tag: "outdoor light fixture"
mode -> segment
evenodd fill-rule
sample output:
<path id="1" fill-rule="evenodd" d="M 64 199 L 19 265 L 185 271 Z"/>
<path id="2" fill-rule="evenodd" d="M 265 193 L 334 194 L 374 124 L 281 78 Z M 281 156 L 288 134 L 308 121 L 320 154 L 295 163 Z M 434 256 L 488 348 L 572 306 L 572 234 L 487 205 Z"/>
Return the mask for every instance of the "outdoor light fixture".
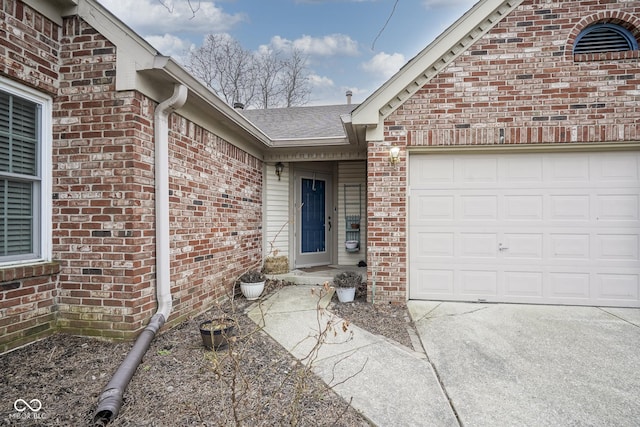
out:
<path id="1" fill-rule="evenodd" d="M 280 181 L 282 172 L 283 172 L 284 168 L 284 164 L 280 162 L 279 162 L 275 164 L 275 172 L 277 176 L 279 181 Z"/>
<path id="2" fill-rule="evenodd" d="M 390 148 L 390 154 L 389 161 L 391 165 L 396 165 L 399 161 L 400 147 L 395 145 Z"/>

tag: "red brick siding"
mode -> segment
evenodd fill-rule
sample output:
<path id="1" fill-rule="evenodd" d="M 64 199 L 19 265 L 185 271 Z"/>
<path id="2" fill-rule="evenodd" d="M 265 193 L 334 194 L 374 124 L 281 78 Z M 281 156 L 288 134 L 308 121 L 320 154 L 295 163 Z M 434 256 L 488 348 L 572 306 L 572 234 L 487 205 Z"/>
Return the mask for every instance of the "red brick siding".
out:
<path id="1" fill-rule="evenodd" d="M 262 162 L 254 157 L 209 132 L 198 127 L 181 117 L 173 115 L 170 150 L 170 211 L 172 263 L 171 282 L 174 299 L 174 317 L 192 314 L 206 309 L 212 302 L 229 293 L 234 282 L 240 274 L 253 265 L 260 268 L 262 257 Z"/>
<path id="2" fill-rule="evenodd" d="M 155 103 L 138 93 L 115 93 L 115 48 L 100 35 L 77 19 L 66 21 L 62 71 L 67 80 L 62 83 L 60 101 L 61 111 L 57 119 L 54 155 L 54 190 L 58 196 L 54 206 L 54 251 L 62 266 L 59 303 L 59 326 L 68 332 L 127 338 L 144 326 L 156 308 L 155 281 L 155 193 L 153 122 Z M 170 117 L 170 168 L 171 284 L 174 300 L 173 320 L 204 310 L 229 290 L 233 279 L 252 262 L 261 260 L 261 215 L 262 163 L 241 150 L 173 113 Z"/>
<path id="3" fill-rule="evenodd" d="M 57 274 L 60 266 L 56 263 L 41 263 L 0 269 L 0 353 L 30 342 L 49 334 L 55 329 L 55 301 L 57 289 Z"/>
<path id="4" fill-rule="evenodd" d="M 56 45 L 52 50 L 59 58 L 46 57 L 52 62 L 49 68 L 59 74 L 51 81 L 35 79 L 25 82 L 54 95 L 52 160 L 53 166 L 53 258 L 57 262 L 0 269 L 0 353 L 43 336 L 57 328 L 68 333 L 130 339 L 145 324 L 156 308 L 155 283 L 155 193 L 153 120 L 156 103 L 137 92 L 115 92 L 116 47 L 79 18 L 67 18 L 56 36 L 44 45 Z M 262 254 L 262 161 L 173 113 L 170 118 L 171 286 L 174 298 L 173 322 L 206 309 L 217 299 L 229 292 L 235 278 L 252 264 L 259 264 Z M 9 34 L 7 11 L 32 17 L 33 22 L 41 22 L 20 3 L 4 1 L 3 8 L 5 28 Z M 0 49 L 7 49 L 8 43 L 1 43 Z"/>
<path id="5" fill-rule="evenodd" d="M 372 286 L 368 286 L 368 300 L 377 303 L 383 303 L 404 304 L 406 300 L 405 289 L 405 278 L 407 274 L 407 265 L 405 245 L 406 237 L 406 203 L 404 193 L 397 190 L 406 188 L 406 155 L 403 148 L 400 154 L 401 161 L 396 166 L 389 164 L 389 151 L 390 141 L 395 142 L 399 139 L 390 137 L 386 144 L 369 143 L 368 152 L 368 164 L 377 166 L 368 168 L 368 195 L 367 230 L 368 284 L 376 283 L 376 290 Z"/>
<path id="6" fill-rule="evenodd" d="M 57 93 L 58 81 L 58 56 L 61 30 L 59 26 L 36 13 L 30 8 L 17 1 L 7 0 L 0 0 L 0 75 L 37 89 L 50 95 Z M 55 304 L 59 266 L 55 263 L 37 263 L 39 264 L 13 266 L 0 268 L 0 353 L 50 334 L 55 328 Z"/>
<path id="7" fill-rule="evenodd" d="M 640 2 L 598 1 L 530 1 L 525 2 L 410 98 L 385 121 L 385 130 L 392 126 L 404 126 L 409 134 L 398 145 L 421 146 L 463 146 L 472 145 L 621 142 L 640 140 L 640 79 L 639 52 L 631 52 L 597 55 L 572 55 L 573 41 L 582 29 L 590 23 L 606 21 L 622 24 L 638 36 L 640 27 Z M 390 137 L 384 141 L 369 148 L 369 214 L 375 215 L 382 201 L 394 200 L 396 210 L 384 207 L 386 215 L 399 230 L 406 227 L 407 186 L 403 181 L 390 188 L 386 181 L 374 179 L 378 171 L 389 169 L 387 157 Z M 377 260 L 384 265 L 401 265 L 407 261 L 406 233 L 401 250 L 395 254 L 388 250 L 389 245 L 384 239 L 376 242 L 375 235 L 384 233 L 389 221 L 379 225 L 372 223 L 369 232 L 369 266 L 376 262 L 374 255 L 381 252 L 390 254 Z M 376 302 L 394 302 L 406 298 L 407 278 L 406 273 L 387 281 L 377 280 Z M 389 179 L 406 175 L 405 158 Z M 378 149 L 384 153 L 376 157 Z"/>
<path id="8" fill-rule="evenodd" d="M 61 264 L 58 304 L 58 326 L 63 330 L 76 334 L 109 336 L 119 338 L 127 337 L 140 328 L 152 312 L 154 300 L 154 225 L 153 126 L 152 121 L 154 104 L 139 94 L 129 92 L 117 93 L 115 89 L 116 47 L 78 18 L 65 19 L 61 41 L 60 92 L 54 104 L 53 167 L 53 255 Z"/>
<path id="9" fill-rule="evenodd" d="M 60 27 L 21 2 L 16 0 L 0 0 L 0 73 L 24 84 L 38 89 L 50 94 L 56 94 L 58 85 L 58 63 L 60 31 Z"/>

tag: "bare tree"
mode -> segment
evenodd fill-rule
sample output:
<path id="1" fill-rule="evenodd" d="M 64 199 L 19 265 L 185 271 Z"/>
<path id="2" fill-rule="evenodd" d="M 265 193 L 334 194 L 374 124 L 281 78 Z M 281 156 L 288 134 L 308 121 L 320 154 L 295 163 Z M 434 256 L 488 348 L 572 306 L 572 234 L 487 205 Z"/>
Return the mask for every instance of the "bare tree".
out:
<path id="1" fill-rule="evenodd" d="M 236 40 L 225 34 L 211 34 L 206 37 L 204 44 L 190 53 L 187 69 L 228 103 L 232 105 L 236 102 L 248 104 L 253 102 L 255 90 L 256 65 L 252 53 L 244 49 Z"/>
<path id="2" fill-rule="evenodd" d="M 283 70 L 283 63 L 279 57 L 279 52 L 275 51 L 264 51 L 256 54 L 255 59 L 258 71 L 256 77 L 256 82 L 258 94 L 256 106 L 259 108 L 268 108 L 276 105 L 282 94 L 282 86 L 279 78 Z"/>
<path id="3" fill-rule="evenodd" d="M 243 48 L 238 41 L 225 34 L 209 34 L 202 46 L 192 51 L 189 55 L 186 67 L 194 76 L 202 81 L 218 95 L 231 105 L 239 101 L 248 107 L 267 108 L 301 105 L 306 104 L 310 92 L 307 67 L 307 57 L 297 50 L 293 50 L 289 56 L 280 51 L 264 49 L 258 52 L 252 52 Z"/>
<path id="4" fill-rule="evenodd" d="M 306 65 L 308 58 L 299 49 L 293 49 L 289 58 L 285 61 L 283 66 L 282 81 L 284 99 L 286 107 L 305 104 L 308 100 L 310 92 L 308 74 Z"/>

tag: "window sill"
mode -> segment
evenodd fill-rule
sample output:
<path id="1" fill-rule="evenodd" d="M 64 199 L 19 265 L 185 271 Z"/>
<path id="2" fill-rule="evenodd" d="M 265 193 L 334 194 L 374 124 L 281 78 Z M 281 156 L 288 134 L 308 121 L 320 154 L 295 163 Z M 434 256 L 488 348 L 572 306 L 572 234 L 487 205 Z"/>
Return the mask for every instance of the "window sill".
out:
<path id="1" fill-rule="evenodd" d="M 59 273 L 60 269 L 60 264 L 57 262 L 36 262 L 38 263 L 29 264 L 11 265 L 0 267 L 0 283 L 18 280 L 22 280 L 27 278 L 51 275 Z"/>

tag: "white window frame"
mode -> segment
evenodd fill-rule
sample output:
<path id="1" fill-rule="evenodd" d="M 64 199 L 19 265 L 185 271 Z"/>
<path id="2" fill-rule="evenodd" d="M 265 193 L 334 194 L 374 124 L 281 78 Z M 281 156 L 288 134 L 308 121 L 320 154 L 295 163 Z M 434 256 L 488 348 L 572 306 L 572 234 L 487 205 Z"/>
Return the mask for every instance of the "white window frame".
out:
<path id="1" fill-rule="evenodd" d="M 33 237 L 35 253 L 9 257 L 0 260 L 0 267 L 27 263 L 48 262 L 52 260 L 52 107 L 53 103 L 51 97 L 25 85 L 0 76 L 0 90 L 29 101 L 38 104 L 41 108 L 38 162 L 39 182 L 36 195 L 38 199 L 33 202 L 37 211 L 35 221 L 37 220 L 36 231 Z"/>

